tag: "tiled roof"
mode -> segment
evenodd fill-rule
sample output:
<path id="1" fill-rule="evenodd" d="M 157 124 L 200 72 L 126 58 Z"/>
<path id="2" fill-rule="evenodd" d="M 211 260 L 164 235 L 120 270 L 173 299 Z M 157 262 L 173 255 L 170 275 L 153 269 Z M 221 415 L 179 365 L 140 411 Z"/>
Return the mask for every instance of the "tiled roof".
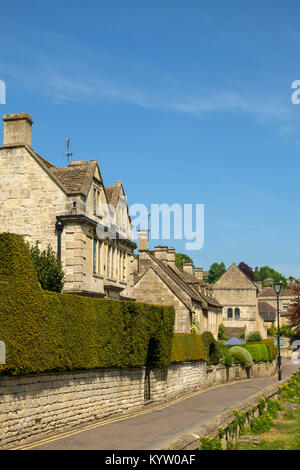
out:
<path id="1" fill-rule="evenodd" d="M 258 304 L 258 310 L 260 315 L 263 319 L 265 321 L 274 322 L 276 318 L 276 309 L 272 306 L 266 302 L 262 301 L 259 301 Z"/>
<path id="2" fill-rule="evenodd" d="M 262 292 L 257 296 L 260 297 L 276 297 L 276 294 L 274 289 L 270 287 L 271 288 L 266 288 L 262 290 Z M 281 289 L 279 296 L 294 296 L 292 289 Z"/>
<path id="3" fill-rule="evenodd" d="M 218 307 L 220 307 L 220 304 L 214 298 L 201 294 L 195 289 L 186 283 L 184 279 L 181 277 L 180 272 L 176 272 L 176 268 L 174 269 L 167 264 L 156 258 L 148 251 L 148 254 L 151 258 L 164 272 L 167 275 L 165 279 L 166 283 L 168 283 L 168 277 L 178 285 L 188 296 L 195 301 L 201 303 L 207 309 L 207 304 Z M 181 299 L 180 289 L 177 290 L 177 294 Z"/>
<path id="4" fill-rule="evenodd" d="M 115 207 L 117 206 L 118 201 L 122 185 L 121 181 L 117 181 L 114 186 L 105 186 L 105 190 L 108 201 L 108 203 Z"/>

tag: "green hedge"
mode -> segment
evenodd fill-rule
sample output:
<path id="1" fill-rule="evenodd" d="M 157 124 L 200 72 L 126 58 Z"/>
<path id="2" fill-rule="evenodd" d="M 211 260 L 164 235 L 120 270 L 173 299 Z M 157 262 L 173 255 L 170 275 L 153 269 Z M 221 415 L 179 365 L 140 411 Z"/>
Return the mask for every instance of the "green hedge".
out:
<path id="1" fill-rule="evenodd" d="M 209 364 L 215 365 L 218 364 L 221 357 L 220 349 L 219 348 L 219 344 L 215 339 L 212 333 L 208 331 L 207 331 L 203 333 L 202 332 L 201 337 L 204 347 L 205 361 Z"/>
<path id="2" fill-rule="evenodd" d="M 82 369 L 105 368 L 113 367 L 120 368 L 135 367 L 146 365 L 153 367 L 164 367 L 170 364 L 174 319 L 174 308 L 133 302 L 90 298 L 68 294 L 51 293 L 40 289 L 28 249 L 21 236 L 10 234 L 0 234 L 0 339 L 6 343 L 7 364 L 1 367 L 5 374 L 24 374 Z"/>
<path id="3" fill-rule="evenodd" d="M 183 333 L 175 333 L 173 337 L 172 344 L 171 362 L 181 362 L 199 360 L 205 360 L 204 348 L 203 343 L 201 338 L 199 334 Z"/>
<path id="4" fill-rule="evenodd" d="M 271 339 L 263 339 L 262 342 L 264 345 L 265 343 L 268 349 L 269 355 L 269 360 L 272 361 L 276 356 L 278 351 L 276 346 L 274 346 L 274 342 L 273 338 Z"/>
<path id="5" fill-rule="evenodd" d="M 267 362 L 268 360 L 269 362 L 269 354 L 268 349 L 266 344 L 261 344 L 263 343 L 257 344 L 259 343 L 255 344 L 249 344 L 241 345 L 241 347 L 245 348 L 251 355 L 255 363 L 263 361 Z"/>

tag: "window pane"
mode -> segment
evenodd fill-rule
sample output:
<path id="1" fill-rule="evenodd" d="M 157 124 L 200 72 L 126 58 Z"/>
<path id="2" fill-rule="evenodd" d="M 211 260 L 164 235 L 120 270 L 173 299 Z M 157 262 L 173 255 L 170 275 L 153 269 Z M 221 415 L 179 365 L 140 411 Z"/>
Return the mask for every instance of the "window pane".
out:
<path id="1" fill-rule="evenodd" d="M 235 318 L 238 319 L 240 318 L 240 309 L 239 308 L 235 308 Z"/>
<path id="2" fill-rule="evenodd" d="M 93 273 L 96 274 L 96 252 L 97 240 L 95 239 L 93 239 Z"/>
<path id="3" fill-rule="evenodd" d="M 232 308 L 228 308 L 227 311 L 227 316 L 228 318 L 232 318 L 233 316 L 233 309 Z"/>

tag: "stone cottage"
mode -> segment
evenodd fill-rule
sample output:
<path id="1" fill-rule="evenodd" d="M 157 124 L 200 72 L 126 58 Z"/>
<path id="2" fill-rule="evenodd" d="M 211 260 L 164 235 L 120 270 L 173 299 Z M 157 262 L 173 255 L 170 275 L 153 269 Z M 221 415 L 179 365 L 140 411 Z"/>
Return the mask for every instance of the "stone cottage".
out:
<path id="1" fill-rule="evenodd" d="M 289 306 L 295 302 L 296 298 L 295 294 L 294 294 L 292 289 L 281 289 L 279 296 L 279 304 L 280 324 L 281 326 L 289 324 L 289 318 L 288 312 Z M 277 313 L 277 297 L 274 288 L 270 287 L 264 289 L 259 293 L 258 298 L 259 302 L 267 302 Z"/>
<path id="2" fill-rule="evenodd" d="M 130 274 L 134 250 L 136 246 L 132 238 L 131 224 L 124 189 L 120 180 L 113 186 L 105 187 L 97 160 L 85 161 L 72 161 L 65 167 L 56 167 L 35 152 L 31 146 L 32 117 L 25 113 L 9 114 L 4 116 L 4 135 L 3 144 L 0 148 L 0 231 L 22 234 L 26 240 L 33 244 L 38 240 L 43 250 L 50 244 L 62 261 L 65 274 L 64 292 L 102 297 L 121 298 L 125 288 L 132 282 Z M 107 220 L 114 222 L 107 227 Z"/>
<path id="3" fill-rule="evenodd" d="M 222 307 L 215 298 L 211 287 L 203 281 L 203 272 L 201 268 L 195 269 L 194 273 L 192 263 L 184 263 L 183 269 L 178 268 L 175 263 L 175 250 L 166 246 L 159 246 L 155 247 L 153 252 L 149 251 L 148 246 L 148 230 L 139 230 L 139 251 L 136 263 L 135 281 L 133 290 L 135 298 L 140 301 L 165 305 L 173 305 L 175 309 L 175 326 L 174 330 L 177 332 L 190 332 L 193 323 L 199 326 L 200 333 L 208 330 L 212 332 L 217 339 L 218 329 L 222 319 Z"/>
<path id="4" fill-rule="evenodd" d="M 226 328 L 225 335 L 230 337 L 234 336 L 238 337 L 243 333 L 246 335 L 253 331 L 259 331 L 264 339 L 267 335 L 267 330 L 262 317 L 260 317 L 258 310 L 258 288 L 234 262 L 221 277 L 217 280 L 213 286 L 214 293 L 216 298 L 223 307 L 222 318 L 222 322 Z"/>

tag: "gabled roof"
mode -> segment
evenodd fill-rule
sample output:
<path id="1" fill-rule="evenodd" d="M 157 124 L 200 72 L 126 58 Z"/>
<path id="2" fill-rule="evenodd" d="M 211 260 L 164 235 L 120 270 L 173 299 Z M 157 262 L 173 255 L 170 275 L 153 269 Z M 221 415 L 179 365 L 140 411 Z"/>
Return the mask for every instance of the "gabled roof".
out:
<path id="1" fill-rule="evenodd" d="M 258 287 L 236 264 L 237 263 L 232 263 L 232 264 L 221 276 L 215 283 L 214 285 L 214 289 L 218 289 L 218 288 L 222 289 L 222 280 L 223 282 L 225 278 L 226 280 L 227 275 L 229 272 L 235 270 L 238 274 L 239 272 L 250 287 L 250 285 L 253 287 L 258 291 Z M 220 287 L 217 285 L 221 284 Z M 234 288 L 234 286 L 231 287 Z"/>
<path id="2" fill-rule="evenodd" d="M 174 269 L 167 264 L 153 256 L 150 251 L 147 251 L 148 256 L 150 257 L 154 264 L 149 268 L 155 269 L 153 270 L 159 274 L 155 266 L 161 269 L 165 275 L 163 279 L 164 281 L 173 292 L 173 282 L 179 287 L 175 293 L 182 302 L 186 304 L 185 298 L 182 295 L 182 290 L 194 301 L 201 303 L 202 307 L 207 308 L 208 304 L 217 307 L 221 307 L 219 303 L 213 297 L 205 296 L 199 292 L 184 281 L 179 272 Z M 146 270 L 143 274 L 136 279 L 135 284 L 143 277 L 148 270 Z"/>
<path id="3" fill-rule="evenodd" d="M 42 157 L 29 146 L 21 143 L 20 147 L 25 147 L 26 149 L 31 155 L 41 166 L 46 172 L 67 195 L 76 194 L 80 194 L 87 196 L 95 174 L 96 170 L 98 171 L 102 182 L 101 172 L 97 160 L 72 162 L 66 167 L 57 167 Z M 11 145 L 6 145 L 5 147 L 13 146 Z"/>
<path id="4" fill-rule="evenodd" d="M 117 181 L 114 186 L 105 186 L 105 189 L 108 201 L 108 204 L 110 204 L 116 208 L 121 190 L 122 186 L 122 185 L 121 181 Z"/>

